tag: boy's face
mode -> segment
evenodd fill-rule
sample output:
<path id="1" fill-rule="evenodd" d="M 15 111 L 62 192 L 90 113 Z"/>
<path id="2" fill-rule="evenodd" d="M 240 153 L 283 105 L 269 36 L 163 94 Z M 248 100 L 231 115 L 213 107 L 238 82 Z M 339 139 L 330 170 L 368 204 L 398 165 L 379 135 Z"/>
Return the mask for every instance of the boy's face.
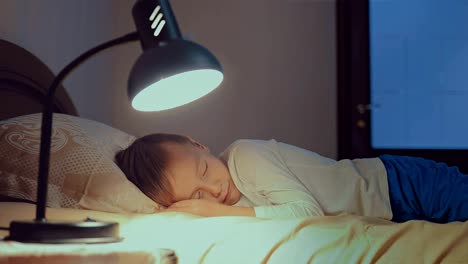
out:
<path id="1" fill-rule="evenodd" d="M 232 205 L 236 203 L 240 200 L 241 194 L 233 182 L 227 166 L 224 161 L 212 155 L 206 147 L 196 142 L 193 144 L 187 144 L 167 143 L 166 148 L 169 152 L 169 162 L 167 170 L 171 187 L 174 195 L 173 200 L 176 202 L 191 199 L 201 199 L 208 200 L 228 205 Z"/>

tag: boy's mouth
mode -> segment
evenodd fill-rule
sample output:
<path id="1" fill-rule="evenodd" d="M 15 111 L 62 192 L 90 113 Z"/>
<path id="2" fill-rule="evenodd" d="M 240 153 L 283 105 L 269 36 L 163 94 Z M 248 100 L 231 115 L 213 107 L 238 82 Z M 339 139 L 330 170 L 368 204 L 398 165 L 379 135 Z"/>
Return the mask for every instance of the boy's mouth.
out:
<path id="1" fill-rule="evenodd" d="M 228 200 L 230 193 L 230 187 L 229 189 L 230 185 L 228 182 L 228 184 L 226 194 L 223 200 L 223 204 L 226 204 L 227 199 Z"/>

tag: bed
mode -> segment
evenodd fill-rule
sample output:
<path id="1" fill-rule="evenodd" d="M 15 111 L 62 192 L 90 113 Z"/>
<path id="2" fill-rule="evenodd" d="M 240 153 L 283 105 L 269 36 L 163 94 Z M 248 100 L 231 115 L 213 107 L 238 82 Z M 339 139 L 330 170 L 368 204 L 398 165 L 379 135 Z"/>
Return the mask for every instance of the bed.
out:
<path id="1" fill-rule="evenodd" d="M 112 160 L 115 152 L 128 146 L 136 137 L 101 123 L 79 117 L 65 89 L 61 86 L 56 97 L 53 135 L 47 218 L 54 220 L 82 220 L 87 217 L 119 222 L 122 241 L 114 244 L 57 245 L 25 244 L 0 240 L 0 263 L 176 263 L 288 263 L 468 263 L 468 222 L 457 222 L 443 225 L 419 221 L 411 221 L 399 224 L 380 219 L 350 215 L 315 217 L 278 220 L 249 217 L 217 217 L 207 218 L 181 213 L 159 213 L 160 207 L 149 199 L 128 181 Z M 54 76 L 48 68 L 32 54 L 11 43 L 0 40 L 0 227 L 8 227 L 11 220 L 30 220 L 34 218 L 35 204 L 35 174 L 37 170 L 37 149 L 38 127 L 41 99 Z M 0 229 L 0 237 L 8 236 L 8 230 Z"/>

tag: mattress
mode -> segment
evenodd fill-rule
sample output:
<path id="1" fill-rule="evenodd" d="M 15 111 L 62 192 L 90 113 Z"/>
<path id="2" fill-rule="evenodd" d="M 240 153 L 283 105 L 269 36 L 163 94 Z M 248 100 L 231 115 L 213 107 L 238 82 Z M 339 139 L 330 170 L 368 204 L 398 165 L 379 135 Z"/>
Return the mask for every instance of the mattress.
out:
<path id="1" fill-rule="evenodd" d="M 251 217 L 217 217 L 205 218 L 183 213 L 163 213 L 148 215 L 115 214 L 75 209 L 48 209 L 47 218 L 57 220 L 81 220 L 89 216 L 101 220 L 116 221 L 120 223 L 120 230 L 124 240 L 113 245 L 116 253 L 131 252 L 133 248 L 146 256 L 152 256 L 160 248 L 174 250 L 180 263 L 468 263 L 468 222 L 456 222 L 448 224 L 436 224 L 423 221 L 411 221 L 399 224 L 380 219 L 350 215 L 315 217 L 281 220 L 263 219 Z M 41 256 L 45 259 L 52 257 L 46 253 L 50 250 L 60 252 L 65 257 L 71 255 L 65 250 L 57 249 L 57 245 L 24 244 L 13 242 L 0 242 L 0 263 L 12 263 L 12 256 Z M 28 220 L 33 218 L 34 205 L 22 203 L 5 203 L 0 203 L 0 226 L 7 226 L 11 220 Z M 79 245 L 81 251 L 94 252 L 100 245 Z M 130 260 L 116 257 L 113 263 L 124 263 Z M 5 230 L 1 235 L 7 235 Z M 153 263 L 158 263 L 155 257 Z"/>

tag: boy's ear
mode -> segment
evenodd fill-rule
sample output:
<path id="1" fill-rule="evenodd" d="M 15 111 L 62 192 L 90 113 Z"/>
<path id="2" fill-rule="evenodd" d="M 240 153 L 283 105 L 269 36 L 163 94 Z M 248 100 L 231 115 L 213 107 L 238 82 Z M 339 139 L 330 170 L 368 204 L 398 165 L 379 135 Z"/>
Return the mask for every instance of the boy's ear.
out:
<path id="1" fill-rule="evenodd" d="M 187 137 L 191 143 L 205 151 L 210 152 L 209 148 L 202 144 L 192 138 L 188 136 Z"/>

